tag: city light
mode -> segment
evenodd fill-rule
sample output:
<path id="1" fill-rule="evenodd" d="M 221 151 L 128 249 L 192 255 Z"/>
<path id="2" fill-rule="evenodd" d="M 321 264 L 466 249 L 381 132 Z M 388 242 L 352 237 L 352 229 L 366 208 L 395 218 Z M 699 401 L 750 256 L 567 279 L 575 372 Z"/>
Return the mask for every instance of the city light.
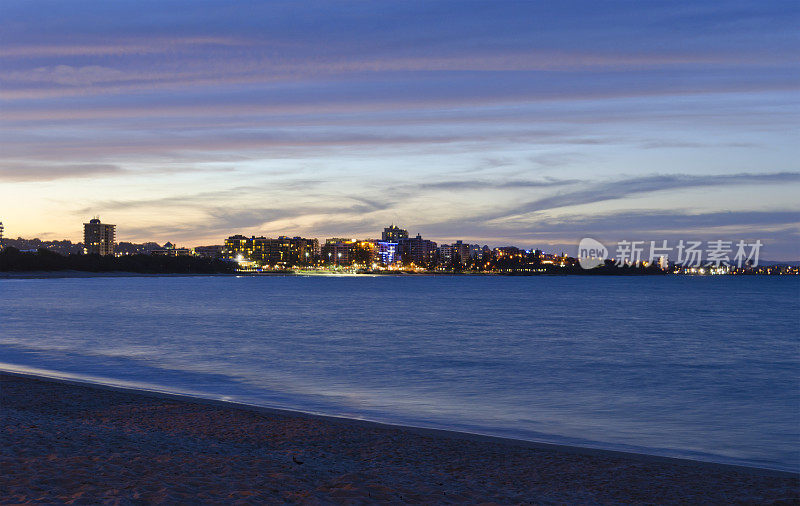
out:
<path id="1" fill-rule="evenodd" d="M 800 267 L 793 265 L 776 265 L 758 266 L 758 249 L 764 244 L 760 241 L 740 241 L 745 248 L 741 250 L 710 249 L 707 256 L 695 255 L 692 262 L 672 261 L 662 253 L 632 257 L 633 248 L 621 249 L 621 245 L 640 244 L 644 241 L 618 243 L 617 255 L 597 256 L 595 250 L 586 250 L 585 256 L 572 257 L 564 253 L 548 253 L 540 249 L 509 246 L 490 247 L 461 241 L 438 243 L 424 238 L 419 234 L 412 236 L 406 230 L 394 225 L 385 229 L 380 239 L 329 238 L 322 244 L 315 238 L 281 236 L 276 238 L 236 235 L 230 236 L 220 245 L 185 248 L 168 242 L 163 246 L 154 243 L 138 244 L 115 242 L 116 226 L 102 223 L 94 217 L 85 227 L 87 241 L 83 243 L 12 240 L 4 239 L 0 248 L 11 246 L 23 253 L 34 254 L 44 249 L 65 255 L 104 255 L 119 258 L 141 255 L 175 257 L 199 257 L 209 261 L 220 260 L 221 264 L 210 269 L 220 272 L 236 271 L 249 273 L 292 272 L 305 274 L 333 272 L 358 274 L 393 273 L 455 273 L 519 275 L 574 274 L 629 274 L 711 276 L 748 275 L 800 275 Z M 711 241 L 709 245 L 734 244 L 730 241 Z M 667 240 L 658 250 L 667 249 Z M 589 267 L 583 263 L 588 259 L 592 261 Z"/>

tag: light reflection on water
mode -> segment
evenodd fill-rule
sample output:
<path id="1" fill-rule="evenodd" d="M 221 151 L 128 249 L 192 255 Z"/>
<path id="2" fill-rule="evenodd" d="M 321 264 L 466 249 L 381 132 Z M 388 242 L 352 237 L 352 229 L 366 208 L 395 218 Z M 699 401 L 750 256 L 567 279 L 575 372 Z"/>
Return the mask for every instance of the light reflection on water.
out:
<path id="1" fill-rule="evenodd" d="M 797 278 L 447 277 L 224 277 L 0 280 L 0 360 L 9 368 L 33 367 L 62 375 L 307 411 L 540 440 L 798 470 L 800 404 L 798 336 L 800 285 Z"/>

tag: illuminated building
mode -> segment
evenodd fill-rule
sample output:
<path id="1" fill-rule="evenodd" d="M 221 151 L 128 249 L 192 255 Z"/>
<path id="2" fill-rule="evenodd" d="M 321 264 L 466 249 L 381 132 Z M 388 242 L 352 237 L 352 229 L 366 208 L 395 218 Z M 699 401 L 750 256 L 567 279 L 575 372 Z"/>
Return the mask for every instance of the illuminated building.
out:
<path id="1" fill-rule="evenodd" d="M 89 223 L 84 223 L 84 246 L 87 254 L 97 254 L 102 256 L 114 254 L 115 242 L 115 225 L 101 223 L 100 218 L 92 218 Z"/>
<path id="2" fill-rule="evenodd" d="M 239 234 L 226 239 L 222 252 L 223 258 L 240 261 L 247 260 L 262 266 L 270 266 L 288 268 L 299 265 L 308 265 L 314 262 L 318 256 L 319 246 L 317 239 L 308 239 L 297 237 L 292 238 L 283 236 L 276 239 L 261 237 L 246 237 Z"/>
<path id="3" fill-rule="evenodd" d="M 465 244 L 460 240 L 452 245 L 453 253 L 452 251 L 453 257 L 458 259 L 462 265 L 466 263 L 470 260 L 471 256 L 471 248 L 469 244 Z"/>
<path id="4" fill-rule="evenodd" d="M 353 239 L 349 238 L 344 238 L 337 237 L 333 238 L 330 238 L 326 239 L 326 244 L 342 243 L 347 244 L 355 242 Z"/>
<path id="5" fill-rule="evenodd" d="M 519 256 L 523 253 L 519 248 L 512 246 L 507 246 L 503 247 L 499 247 L 494 249 L 495 256 L 499 257 L 504 256 L 508 257 L 511 256 Z"/>
<path id="6" fill-rule="evenodd" d="M 0 250 L 4 249 L 3 248 L 3 236 L 4 228 L 2 222 L 0 222 Z"/>
<path id="7" fill-rule="evenodd" d="M 349 265 L 353 263 L 356 244 L 352 239 L 336 238 L 331 238 L 326 240 L 321 253 L 322 261 L 330 265 Z"/>
<path id="8" fill-rule="evenodd" d="M 433 261 L 437 248 L 437 244 L 432 241 L 423 239 L 419 234 L 414 238 L 407 238 L 398 240 L 398 246 L 400 255 L 404 262 L 413 263 L 416 265 L 428 265 Z"/>
<path id="9" fill-rule="evenodd" d="M 388 266 L 400 261 L 400 255 L 398 249 L 398 242 L 379 241 L 377 244 L 378 257 L 381 263 Z"/>
<path id="10" fill-rule="evenodd" d="M 355 264 L 359 264 L 363 266 L 369 266 L 380 261 L 378 254 L 378 249 L 376 241 L 368 240 L 356 241 L 352 250 L 353 252 L 353 261 Z"/>
<path id="11" fill-rule="evenodd" d="M 234 259 L 239 255 L 246 256 L 252 255 L 254 238 L 248 238 L 242 235 L 234 235 L 225 240 L 225 243 L 223 249 L 223 258 Z"/>
<path id="12" fill-rule="evenodd" d="M 290 237 L 282 236 L 278 238 L 278 254 L 273 254 L 274 263 L 287 266 L 298 265 L 308 265 L 314 262 L 318 256 L 320 251 L 318 240 L 298 237 Z"/>
<path id="13" fill-rule="evenodd" d="M 440 263 L 446 265 L 452 262 L 453 258 L 453 249 L 452 245 L 448 244 L 441 244 L 438 249 L 440 259 Z"/>
<path id="14" fill-rule="evenodd" d="M 479 259 L 483 256 L 483 251 L 480 245 L 476 244 L 471 244 L 473 245 L 469 245 L 469 257 L 472 258 Z"/>
<path id="15" fill-rule="evenodd" d="M 384 228 L 382 235 L 382 242 L 391 242 L 396 243 L 403 239 L 408 239 L 409 235 L 407 230 L 397 227 L 392 224 L 388 227 Z"/>

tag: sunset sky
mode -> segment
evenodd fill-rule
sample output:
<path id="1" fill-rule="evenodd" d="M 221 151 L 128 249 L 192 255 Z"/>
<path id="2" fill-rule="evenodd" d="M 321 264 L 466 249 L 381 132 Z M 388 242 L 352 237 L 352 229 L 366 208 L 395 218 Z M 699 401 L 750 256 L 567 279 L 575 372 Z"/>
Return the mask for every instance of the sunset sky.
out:
<path id="1" fill-rule="evenodd" d="M 761 239 L 766 260 L 800 260 L 800 256 L 799 7 L 797 1 L 709 2 L 474 2 L 468 1 L 322 2 L 44 2 L 3 0 L 0 4 L 0 218 L 9 236 L 81 240 L 82 223 L 95 215 L 116 226 L 119 241 L 171 241 L 183 245 L 219 244 L 231 234 L 375 238 L 392 222 L 434 240 L 571 250 L 586 235 L 606 241 L 680 239 Z"/>

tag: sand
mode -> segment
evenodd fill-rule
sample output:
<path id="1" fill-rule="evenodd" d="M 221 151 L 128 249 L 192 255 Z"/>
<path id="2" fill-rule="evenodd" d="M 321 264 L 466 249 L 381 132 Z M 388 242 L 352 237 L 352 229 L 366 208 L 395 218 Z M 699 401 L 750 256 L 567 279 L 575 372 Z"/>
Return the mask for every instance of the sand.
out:
<path id="1" fill-rule="evenodd" d="M 793 474 L 613 452 L 594 451 L 384 425 L 271 410 L 250 409 L 221 403 L 0 373 L 0 503 L 134 504 L 139 503 L 259 503 L 360 504 L 377 502 L 438 504 L 443 503 L 800 503 L 800 480 Z"/>

